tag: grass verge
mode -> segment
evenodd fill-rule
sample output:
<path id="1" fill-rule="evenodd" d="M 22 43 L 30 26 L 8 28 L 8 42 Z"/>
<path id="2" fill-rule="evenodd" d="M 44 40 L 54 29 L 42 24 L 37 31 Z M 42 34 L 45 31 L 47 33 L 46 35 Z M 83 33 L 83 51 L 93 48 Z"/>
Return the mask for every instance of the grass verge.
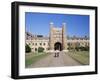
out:
<path id="1" fill-rule="evenodd" d="M 89 65 L 89 51 L 72 51 L 74 52 L 69 52 L 68 55 L 70 56 L 75 60 L 84 65 Z"/>
<path id="2" fill-rule="evenodd" d="M 42 58 L 46 57 L 46 56 L 50 54 L 42 53 L 32 53 L 28 55 L 27 53 L 25 56 L 25 67 L 27 67 L 32 64 L 36 62 L 37 61 L 38 61 Z"/>

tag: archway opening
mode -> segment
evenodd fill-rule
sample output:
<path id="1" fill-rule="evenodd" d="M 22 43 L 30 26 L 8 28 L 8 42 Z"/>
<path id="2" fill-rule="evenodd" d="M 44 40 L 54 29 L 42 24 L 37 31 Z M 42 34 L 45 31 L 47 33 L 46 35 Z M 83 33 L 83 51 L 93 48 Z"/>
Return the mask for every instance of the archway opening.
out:
<path id="1" fill-rule="evenodd" d="M 62 44 L 60 42 L 56 42 L 54 45 L 54 50 L 57 50 L 62 51 Z"/>

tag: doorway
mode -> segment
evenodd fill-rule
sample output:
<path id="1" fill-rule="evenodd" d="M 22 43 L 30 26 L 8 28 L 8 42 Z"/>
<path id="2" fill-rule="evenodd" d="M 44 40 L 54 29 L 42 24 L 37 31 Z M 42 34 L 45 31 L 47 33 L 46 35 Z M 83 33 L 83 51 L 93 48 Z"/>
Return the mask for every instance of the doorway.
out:
<path id="1" fill-rule="evenodd" d="M 57 50 L 62 51 L 62 44 L 60 42 L 56 42 L 54 45 L 54 50 Z"/>

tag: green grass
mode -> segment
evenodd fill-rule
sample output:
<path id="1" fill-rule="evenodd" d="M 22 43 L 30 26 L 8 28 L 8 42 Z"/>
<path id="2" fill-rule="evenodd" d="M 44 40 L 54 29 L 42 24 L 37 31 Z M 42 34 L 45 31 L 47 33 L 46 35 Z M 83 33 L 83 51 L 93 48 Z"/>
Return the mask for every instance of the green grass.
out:
<path id="1" fill-rule="evenodd" d="M 46 57 L 48 54 L 44 53 L 29 53 L 31 54 L 26 54 L 25 57 L 25 67 L 27 67 L 32 64 L 38 61 L 42 58 Z"/>
<path id="2" fill-rule="evenodd" d="M 84 65 L 89 65 L 89 51 L 72 51 L 74 52 L 69 52 L 68 55 L 72 57 L 74 59 L 80 63 Z"/>

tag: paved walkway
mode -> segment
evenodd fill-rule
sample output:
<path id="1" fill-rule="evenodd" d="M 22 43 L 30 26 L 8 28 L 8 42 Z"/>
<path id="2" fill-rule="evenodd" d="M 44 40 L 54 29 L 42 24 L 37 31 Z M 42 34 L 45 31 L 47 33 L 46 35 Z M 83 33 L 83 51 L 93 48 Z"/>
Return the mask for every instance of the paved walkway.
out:
<path id="1" fill-rule="evenodd" d="M 81 64 L 73 59 L 67 54 L 63 53 L 65 52 L 60 52 L 59 57 L 54 57 L 54 53 L 49 55 L 46 57 L 42 59 L 41 59 L 35 63 L 29 66 L 29 68 L 42 67 L 53 67 L 66 66 L 70 66 L 81 65 Z"/>

